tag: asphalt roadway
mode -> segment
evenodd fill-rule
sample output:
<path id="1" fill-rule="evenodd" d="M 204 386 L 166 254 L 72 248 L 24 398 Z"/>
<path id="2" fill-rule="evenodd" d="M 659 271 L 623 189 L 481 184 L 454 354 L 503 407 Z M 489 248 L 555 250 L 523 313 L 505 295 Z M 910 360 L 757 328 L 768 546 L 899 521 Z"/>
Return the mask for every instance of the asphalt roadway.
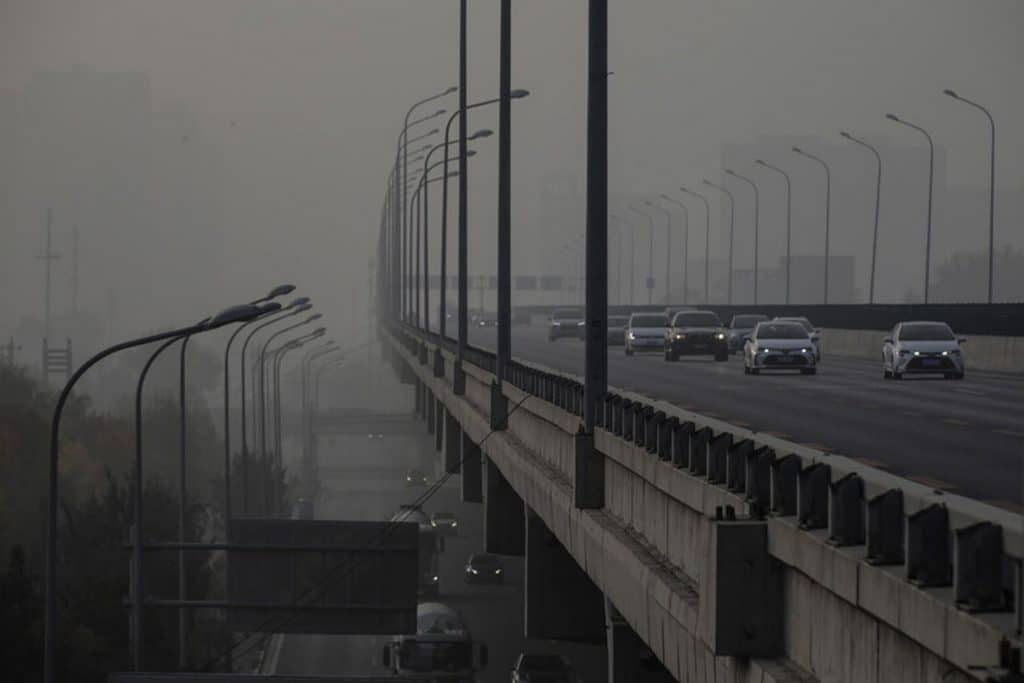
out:
<path id="1" fill-rule="evenodd" d="M 661 353 L 625 356 L 622 347 L 609 347 L 609 383 L 620 388 L 665 400 L 684 408 L 740 426 L 850 457 L 930 486 L 1021 511 L 1024 449 L 1024 376 L 968 371 L 965 380 L 952 381 L 926 376 L 884 381 L 879 362 L 824 356 L 816 376 L 806 376 L 790 372 L 745 376 L 741 356 L 734 354 L 727 363 L 701 356 L 683 357 L 675 364 L 666 363 Z M 583 341 L 564 339 L 549 343 L 544 327 L 515 327 L 512 336 L 512 355 L 565 372 L 583 373 Z M 495 329 L 473 328 L 470 343 L 486 348 L 495 348 Z"/>
<path id="2" fill-rule="evenodd" d="M 467 585 L 463 579 L 465 559 L 473 552 L 482 552 L 483 505 L 460 502 L 457 476 L 453 478 L 423 506 L 426 512 L 447 511 L 456 514 L 460 527 L 458 536 L 448 538 L 441 559 L 441 596 L 437 599 L 462 613 L 473 636 L 487 645 L 489 660 L 487 668 L 479 674 L 479 681 L 489 683 L 510 680 L 510 669 L 516 656 L 523 651 L 560 653 L 569 658 L 584 681 L 607 681 L 605 645 L 579 644 L 527 639 L 523 637 L 523 558 L 504 557 L 506 584 L 501 586 Z M 380 653 L 388 638 L 380 636 L 287 635 L 283 639 L 275 673 L 301 675 L 350 675 L 387 673 L 379 664 Z M 335 473 L 322 465 L 323 491 L 316 512 L 317 518 L 386 520 L 404 503 L 411 502 L 424 492 L 423 488 L 403 488 L 404 473 L 396 468 L 391 481 L 353 481 L 359 475 Z M 425 471 L 438 471 L 440 460 L 431 447 L 434 437 L 427 437 L 424 425 L 423 436 L 384 438 L 389 448 L 416 448 L 430 466 Z M 320 450 L 321 462 L 337 461 L 353 448 L 367 448 L 365 437 L 336 438 L 333 448 Z"/>

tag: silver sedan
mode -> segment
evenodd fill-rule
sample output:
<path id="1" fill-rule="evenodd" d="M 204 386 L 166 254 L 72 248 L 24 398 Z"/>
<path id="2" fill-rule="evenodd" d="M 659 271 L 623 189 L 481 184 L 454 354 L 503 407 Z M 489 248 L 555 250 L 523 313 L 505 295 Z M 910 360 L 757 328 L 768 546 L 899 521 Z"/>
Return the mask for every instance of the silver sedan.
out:
<path id="1" fill-rule="evenodd" d="M 800 323 L 775 321 L 759 322 L 744 345 L 744 370 L 746 374 L 758 375 L 762 370 L 780 370 L 784 369 L 799 370 L 801 374 L 817 374 L 817 355 L 809 334 Z"/>
<path id="2" fill-rule="evenodd" d="M 946 323 L 918 321 L 916 322 L 902 322 L 896 325 L 890 334 L 884 338 L 882 347 L 883 375 L 884 379 L 900 379 L 906 374 L 938 373 L 949 379 L 963 379 L 965 372 L 965 355 L 961 347 L 965 339 L 957 337 Z"/>

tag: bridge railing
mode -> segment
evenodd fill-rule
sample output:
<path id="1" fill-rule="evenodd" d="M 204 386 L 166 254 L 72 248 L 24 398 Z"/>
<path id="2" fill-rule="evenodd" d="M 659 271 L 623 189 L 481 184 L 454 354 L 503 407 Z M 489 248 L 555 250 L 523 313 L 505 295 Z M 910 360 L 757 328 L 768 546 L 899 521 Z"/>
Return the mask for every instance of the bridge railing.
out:
<path id="1" fill-rule="evenodd" d="M 843 456 L 792 443 L 769 434 L 747 430 L 650 397 L 616 389 L 603 395 L 597 417 L 598 427 L 647 451 L 651 458 L 661 460 L 741 497 L 751 517 L 794 517 L 802 530 L 827 530 L 829 542 L 836 546 L 864 546 L 869 565 L 903 566 L 907 580 L 923 588 L 952 587 L 951 598 L 959 609 L 970 612 L 1000 612 L 1013 616 L 1007 632 L 1022 633 L 1022 566 L 1024 543 L 1021 515 L 905 479 Z M 517 359 L 509 364 L 508 383 L 577 416 L 583 414 L 583 384 L 580 377 Z M 405 326 L 392 331 L 412 353 L 427 354 L 425 344 L 451 349 L 452 341 Z M 466 352 L 465 361 L 493 373 L 495 354 L 473 346 Z"/>

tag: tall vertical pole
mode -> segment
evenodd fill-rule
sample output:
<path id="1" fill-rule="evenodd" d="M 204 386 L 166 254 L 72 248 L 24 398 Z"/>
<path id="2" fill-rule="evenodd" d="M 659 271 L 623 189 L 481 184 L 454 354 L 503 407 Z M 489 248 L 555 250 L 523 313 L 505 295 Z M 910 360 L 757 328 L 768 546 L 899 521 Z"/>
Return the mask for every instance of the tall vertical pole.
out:
<path id="1" fill-rule="evenodd" d="M 51 271 L 52 249 L 52 210 L 47 208 L 46 221 L 46 240 L 44 260 L 45 260 L 45 299 L 44 322 L 44 338 L 49 339 L 51 330 Z"/>
<path id="2" fill-rule="evenodd" d="M 186 460 L 187 440 L 186 372 L 186 353 L 190 336 L 184 336 L 180 347 L 179 370 L 179 488 L 178 543 L 185 543 L 187 520 L 187 464 Z M 178 611 L 178 669 L 185 671 L 188 664 L 187 631 L 188 610 L 183 605 Z M 178 554 L 178 600 L 185 601 L 186 595 L 185 550 L 179 547 Z"/>
<path id="3" fill-rule="evenodd" d="M 497 304 L 498 326 L 496 379 L 499 390 L 506 376 L 511 352 L 511 148 L 510 94 L 511 88 L 511 0 L 501 0 L 500 11 L 499 122 L 499 182 L 498 205 L 498 238 L 497 242 L 498 262 Z M 460 138 L 465 139 L 466 130 L 462 129 Z"/>
<path id="4" fill-rule="evenodd" d="M 587 160 L 587 202 L 585 285 L 585 343 L 584 424 L 576 452 L 575 507 L 580 508 L 599 508 L 603 506 L 604 483 L 602 455 L 594 449 L 594 434 L 599 403 L 607 391 L 608 224 L 607 144 L 608 136 L 607 78 L 607 0 L 589 0 L 589 17 Z"/>
<path id="5" fill-rule="evenodd" d="M 458 252 L 457 257 L 458 265 L 457 348 L 453 388 L 456 395 L 464 394 L 465 380 L 463 364 L 467 344 L 468 326 L 468 277 L 467 273 L 468 259 L 468 175 L 466 130 L 467 126 L 467 0 L 460 0 L 459 15 L 459 124 L 460 135 L 458 146 L 459 167 L 458 186 Z"/>
<path id="6" fill-rule="evenodd" d="M 422 277 L 423 289 L 423 328 L 425 332 L 430 332 L 429 285 L 429 185 L 428 170 L 424 169 L 424 173 L 421 200 L 422 204 L 423 238 L 423 273 Z M 447 159 L 447 147 L 441 148 Z"/>

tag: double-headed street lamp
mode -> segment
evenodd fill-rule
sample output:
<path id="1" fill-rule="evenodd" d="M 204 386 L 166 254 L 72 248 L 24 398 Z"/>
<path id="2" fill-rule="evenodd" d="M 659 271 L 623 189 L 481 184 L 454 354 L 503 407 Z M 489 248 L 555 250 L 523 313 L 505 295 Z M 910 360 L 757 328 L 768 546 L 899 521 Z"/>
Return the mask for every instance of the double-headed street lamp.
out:
<path id="1" fill-rule="evenodd" d="M 648 292 L 648 304 L 653 304 L 653 292 L 654 282 L 653 273 L 654 233 L 654 219 L 650 214 L 634 206 L 630 205 L 628 209 L 646 218 L 649 223 L 649 248 L 648 271 L 646 282 L 645 284 Z M 631 304 L 632 300 L 632 271 L 631 273 Z"/>
<path id="2" fill-rule="evenodd" d="M 616 267 L 616 304 L 622 305 L 622 290 L 621 285 L 622 271 L 621 267 L 622 257 L 622 238 L 623 230 L 629 227 L 620 217 L 613 213 L 607 215 L 616 222 L 616 228 L 618 247 L 616 251 L 617 266 Z M 632 230 L 630 233 L 631 246 L 632 251 Z"/>
<path id="3" fill-rule="evenodd" d="M 863 140 L 854 136 L 846 131 L 841 131 L 840 135 L 850 141 L 871 151 L 876 160 L 876 187 L 874 209 L 874 218 L 871 261 L 869 281 L 869 304 L 873 304 L 875 299 L 875 287 L 879 224 L 880 194 L 882 175 L 882 162 L 880 154 L 875 147 Z"/>
<path id="4" fill-rule="evenodd" d="M 756 159 L 755 163 L 766 168 L 777 172 L 782 175 L 785 181 L 786 193 L 786 259 L 785 282 L 785 304 L 790 304 L 791 278 L 791 180 L 789 175 L 783 169 L 768 163 L 761 159 Z"/>
<path id="5" fill-rule="evenodd" d="M 285 356 L 292 351 L 300 348 L 309 342 L 322 337 L 326 332 L 326 328 L 320 327 L 310 333 L 289 342 L 277 351 L 273 358 L 274 406 L 275 438 L 275 454 L 279 468 L 283 466 L 283 443 L 281 425 L 281 385 L 280 370 Z M 280 496 L 274 496 L 279 500 Z"/>
<path id="6" fill-rule="evenodd" d="M 798 147 L 794 146 L 791 150 L 795 153 L 815 161 L 822 166 L 825 172 L 826 184 L 825 221 L 824 260 L 824 280 L 823 303 L 827 305 L 829 302 L 829 272 L 830 250 L 830 239 L 831 175 L 829 165 L 821 158 L 813 154 L 807 152 Z"/>
<path id="7" fill-rule="evenodd" d="M 706 306 L 709 302 L 709 282 L 710 260 L 710 204 L 705 196 L 690 190 L 685 187 L 680 187 L 680 190 L 686 194 L 693 196 L 699 199 L 703 202 L 705 209 L 706 226 L 705 237 L 705 262 L 704 303 Z"/>
<path id="8" fill-rule="evenodd" d="M 993 297 L 994 251 L 994 200 L 995 178 L 995 127 L 994 120 L 989 110 L 977 102 L 964 97 L 949 88 L 942 93 L 954 99 L 967 104 L 983 112 L 987 118 L 990 126 L 990 166 L 989 199 L 989 242 L 987 296 L 987 302 L 992 303 Z"/>
<path id="9" fill-rule="evenodd" d="M 730 216 L 728 264 L 727 303 L 731 306 L 733 302 L 733 262 L 735 203 L 731 191 L 723 186 L 713 183 L 705 178 L 702 183 L 720 191 L 728 197 L 730 206 L 729 210 Z"/>
<path id="10" fill-rule="evenodd" d="M 688 208 L 685 204 L 674 199 L 665 194 L 659 194 L 660 198 L 680 208 L 682 212 L 683 220 L 683 244 L 682 255 L 683 277 L 683 295 L 682 304 L 688 304 L 688 241 Z"/>
<path id="11" fill-rule="evenodd" d="M 922 127 L 905 120 L 892 113 L 888 113 L 885 118 L 913 129 L 924 135 L 927 140 L 929 148 L 929 165 L 927 211 L 925 257 L 924 292 L 924 304 L 929 302 L 930 267 L 931 245 L 934 172 L 934 145 L 931 135 Z"/>

